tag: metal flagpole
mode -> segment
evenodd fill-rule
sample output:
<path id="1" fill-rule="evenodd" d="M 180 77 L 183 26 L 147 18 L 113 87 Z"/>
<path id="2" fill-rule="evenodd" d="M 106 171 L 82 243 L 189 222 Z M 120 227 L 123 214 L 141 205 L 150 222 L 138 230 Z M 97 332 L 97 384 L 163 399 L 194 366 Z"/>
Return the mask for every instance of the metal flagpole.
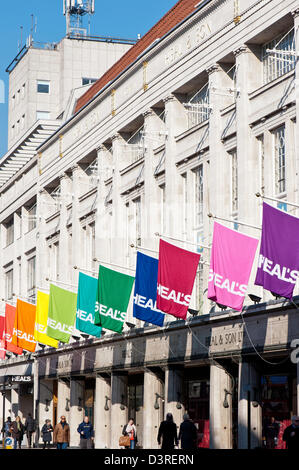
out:
<path id="1" fill-rule="evenodd" d="M 149 251 L 153 252 L 157 254 L 159 253 L 159 251 L 150 249 L 145 247 L 138 246 L 138 247 L 132 243 L 130 246 L 131 248 L 135 248 L 136 250 L 136 251 L 140 249 L 142 250 Z M 199 264 L 209 265 L 209 263 L 205 261 L 201 261 L 200 259 Z M 198 245 L 201 246 L 203 245 Z"/>
<path id="2" fill-rule="evenodd" d="M 228 219 L 223 217 L 219 217 L 212 214 L 213 213 L 207 213 L 208 217 L 211 218 L 225 221 L 238 224 L 238 225 L 242 225 L 245 226 L 259 230 L 261 230 L 261 227 L 260 227 L 253 225 L 242 222 L 238 220 L 232 219 Z"/>
<path id="3" fill-rule="evenodd" d="M 297 204 L 284 200 L 267 196 L 263 195 L 258 192 L 254 195 L 256 195 L 256 197 L 261 197 L 263 199 L 270 200 L 276 202 L 280 202 L 294 207 L 299 208 L 299 204 Z"/>
<path id="4" fill-rule="evenodd" d="M 160 238 L 166 238 L 177 241 L 190 244 L 191 245 L 204 248 L 210 250 L 210 247 L 202 244 L 201 243 L 197 243 L 191 242 L 187 240 L 185 240 L 173 237 L 170 236 L 165 234 L 161 234 L 158 232 L 156 232 L 155 235 Z"/>

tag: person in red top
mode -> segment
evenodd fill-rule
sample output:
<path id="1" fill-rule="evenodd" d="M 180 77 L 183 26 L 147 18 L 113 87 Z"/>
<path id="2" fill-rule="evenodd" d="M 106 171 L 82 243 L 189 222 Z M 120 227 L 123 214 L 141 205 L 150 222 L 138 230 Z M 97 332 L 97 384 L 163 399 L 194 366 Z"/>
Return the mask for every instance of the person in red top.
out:
<path id="1" fill-rule="evenodd" d="M 128 424 L 123 427 L 123 432 L 121 433 L 125 436 L 130 436 L 130 449 L 135 449 L 135 445 L 137 442 L 137 432 L 136 427 L 134 423 L 134 420 L 131 418 L 128 423 Z"/>

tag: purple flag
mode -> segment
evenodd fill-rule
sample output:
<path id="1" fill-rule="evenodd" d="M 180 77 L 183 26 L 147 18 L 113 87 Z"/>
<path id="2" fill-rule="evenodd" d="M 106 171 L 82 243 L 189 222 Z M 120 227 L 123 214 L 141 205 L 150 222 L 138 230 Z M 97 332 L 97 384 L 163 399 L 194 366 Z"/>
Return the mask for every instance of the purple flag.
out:
<path id="1" fill-rule="evenodd" d="M 299 219 L 273 207 L 263 202 L 263 213 L 262 234 L 257 273 L 255 283 L 276 294 L 287 298 L 292 299 L 294 289 L 299 273 Z"/>

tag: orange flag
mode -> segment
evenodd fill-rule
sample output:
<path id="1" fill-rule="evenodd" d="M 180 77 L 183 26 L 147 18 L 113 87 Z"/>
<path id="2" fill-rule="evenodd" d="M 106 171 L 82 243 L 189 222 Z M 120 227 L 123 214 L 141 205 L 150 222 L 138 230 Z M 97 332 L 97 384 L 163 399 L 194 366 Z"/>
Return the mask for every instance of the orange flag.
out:
<path id="1" fill-rule="evenodd" d="M 5 342 L 5 349 L 10 352 L 20 355 L 23 353 L 23 350 L 12 343 L 12 339 L 15 319 L 16 313 L 16 307 L 6 304 L 5 309 L 5 320 L 4 331 L 3 335 Z"/>
<path id="2" fill-rule="evenodd" d="M 13 335 L 12 341 L 15 345 L 24 349 L 30 352 L 34 352 L 36 348 L 36 342 L 34 338 L 34 331 L 36 312 L 36 306 L 30 303 L 22 301 L 19 299 L 17 299 L 17 304 Z"/>

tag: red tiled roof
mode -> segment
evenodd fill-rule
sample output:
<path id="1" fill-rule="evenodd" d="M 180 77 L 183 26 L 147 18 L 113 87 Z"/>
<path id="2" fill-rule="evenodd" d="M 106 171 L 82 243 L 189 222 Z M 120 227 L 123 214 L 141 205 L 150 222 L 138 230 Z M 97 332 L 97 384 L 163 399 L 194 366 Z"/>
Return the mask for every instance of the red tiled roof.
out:
<path id="1" fill-rule="evenodd" d="M 75 109 L 76 113 L 85 105 L 106 85 L 115 78 L 131 64 L 137 59 L 137 57 L 157 39 L 162 37 L 194 11 L 195 11 L 195 6 L 200 2 L 197 0 L 179 0 L 136 44 L 135 44 L 109 69 L 105 72 L 103 76 L 96 81 L 77 101 Z"/>

